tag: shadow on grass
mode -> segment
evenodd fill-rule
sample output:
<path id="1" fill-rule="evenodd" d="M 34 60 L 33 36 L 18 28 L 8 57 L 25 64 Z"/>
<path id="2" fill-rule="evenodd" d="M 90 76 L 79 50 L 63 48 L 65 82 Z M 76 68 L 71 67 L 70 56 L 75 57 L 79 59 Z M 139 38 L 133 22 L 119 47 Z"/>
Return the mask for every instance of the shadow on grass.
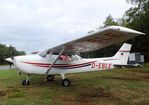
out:
<path id="1" fill-rule="evenodd" d="M 132 81 L 136 81 L 140 80 L 140 79 L 132 77 L 112 77 L 104 76 L 101 78 L 108 79 L 115 79 L 120 80 L 131 81 L 134 80 Z"/>

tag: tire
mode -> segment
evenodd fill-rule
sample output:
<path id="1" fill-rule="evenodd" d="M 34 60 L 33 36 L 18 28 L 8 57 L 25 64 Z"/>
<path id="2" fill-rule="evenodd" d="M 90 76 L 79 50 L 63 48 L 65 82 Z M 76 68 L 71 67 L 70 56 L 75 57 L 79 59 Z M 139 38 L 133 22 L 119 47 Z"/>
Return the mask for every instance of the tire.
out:
<path id="1" fill-rule="evenodd" d="M 47 77 L 47 81 L 53 81 L 54 79 L 54 75 L 48 75 Z"/>
<path id="2" fill-rule="evenodd" d="M 70 86 L 71 83 L 70 80 L 66 78 L 67 79 L 63 79 L 61 82 L 61 85 L 66 87 Z"/>
<path id="3" fill-rule="evenodd" d="M 30 81 L 29 80 L 25 81 L 27 80 L 23 80 L 22 83 L 23 86 L 27 86 L 30 85 Z"/>

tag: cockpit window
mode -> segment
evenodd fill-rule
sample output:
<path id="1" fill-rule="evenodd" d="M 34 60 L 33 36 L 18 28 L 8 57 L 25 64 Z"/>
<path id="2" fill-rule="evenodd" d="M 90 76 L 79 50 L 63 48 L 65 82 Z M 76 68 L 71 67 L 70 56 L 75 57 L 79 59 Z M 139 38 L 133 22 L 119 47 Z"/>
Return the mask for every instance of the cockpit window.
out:
<path id="1" fill-rule="evenodd" d="M 78 60 L 83 59 L 79 56 L 77 55 L 73 55 L 71 56 L 72 60 Z"/>
<path id="2" fill-rule="evenodd" d="M 71 61 L 72 59 L 70 56 L 63 54 L 59 57 L 59 60 L 67 61 Z"/>
<path id="3" fill-rule="evenodd" d="M 57 59 L 65 61 L 78 60 L 83 59 L 81 57 L 75 54 L 76 55 L 71 55 L 63 54 L 61 55 L 60 55 L 61 56 Z M 53 56 L 57 56 L 60 54 L 58 53 L 54 53 L 49 50 L 45 50 L 45 51 L 39 53 L 39 54 L 41 57 L 45 57 L 46 59 L 47 55 L 52 55 L 50 56 L 51 58 L 53 54 Z"/>

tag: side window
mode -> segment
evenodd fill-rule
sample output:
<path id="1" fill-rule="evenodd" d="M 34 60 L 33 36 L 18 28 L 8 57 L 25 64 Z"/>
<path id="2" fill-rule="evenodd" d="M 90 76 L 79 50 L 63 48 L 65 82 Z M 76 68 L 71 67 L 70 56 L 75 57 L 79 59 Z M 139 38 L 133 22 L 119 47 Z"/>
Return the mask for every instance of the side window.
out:
<path id="1" fill-rule="evenodd" d="M 66 55 L 65 56 L 64 54 L 60 56 L 59 59 L 60 60 L 67 61 L 71 61 L 72 60 L 70 56 Z"/>
<path id="2" fill-rule="evenodd" d="M 81 57 L 77 55 L 73 55 L 71 56 L 72 60 L 80 60 L 81 58 Z"/>

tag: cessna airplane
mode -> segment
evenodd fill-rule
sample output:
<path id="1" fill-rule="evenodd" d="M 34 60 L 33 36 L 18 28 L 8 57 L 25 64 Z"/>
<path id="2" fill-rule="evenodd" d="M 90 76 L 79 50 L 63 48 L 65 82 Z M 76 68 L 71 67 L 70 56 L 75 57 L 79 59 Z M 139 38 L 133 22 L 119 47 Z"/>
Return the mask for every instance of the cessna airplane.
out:
<path id="1" fill-rule="evenodd" d="M 130 39 L 139 35 L 143 35 L 145 34 L 134 30 L 123 27 L 117 26 L 110 26 L 99 31 L 91 33 L 85 36 L 62 44 L 38 53 L 30 55 L 18 56 L 13 57 L 5 59 L 9 62 L 13 63 L 19 72 L 21 72 L 27 74 L 27 75 L 26 79 L 22 81 L 22 85 L 26 85 L 26 86 L 30 84 L 30 75 L 34 74 L 43 75 L 47 75 L 47 81 L 51 81 L 54 80 L 54 76 L 58 74 L 60 74 L 62 78 L 61 83 L 62 86 L 69 86 L 70 84 L 70 80 L 66 78 L 65 79 L 65 74 L 74 73 L 87 72 L 104 70 L 108 70 L 113 69 L 119 66 L 127 66 L 128 57 L 130 52 L 131 46 L 133 45 L 125 43 L 124 43 L 117 53 L 113 56 L 112 57 L 98 58 L 90 58 L 86 59 L 79 56 L 79 53 L 83 53 L 92 51 L 104 48 L 111 45 Z"/>

